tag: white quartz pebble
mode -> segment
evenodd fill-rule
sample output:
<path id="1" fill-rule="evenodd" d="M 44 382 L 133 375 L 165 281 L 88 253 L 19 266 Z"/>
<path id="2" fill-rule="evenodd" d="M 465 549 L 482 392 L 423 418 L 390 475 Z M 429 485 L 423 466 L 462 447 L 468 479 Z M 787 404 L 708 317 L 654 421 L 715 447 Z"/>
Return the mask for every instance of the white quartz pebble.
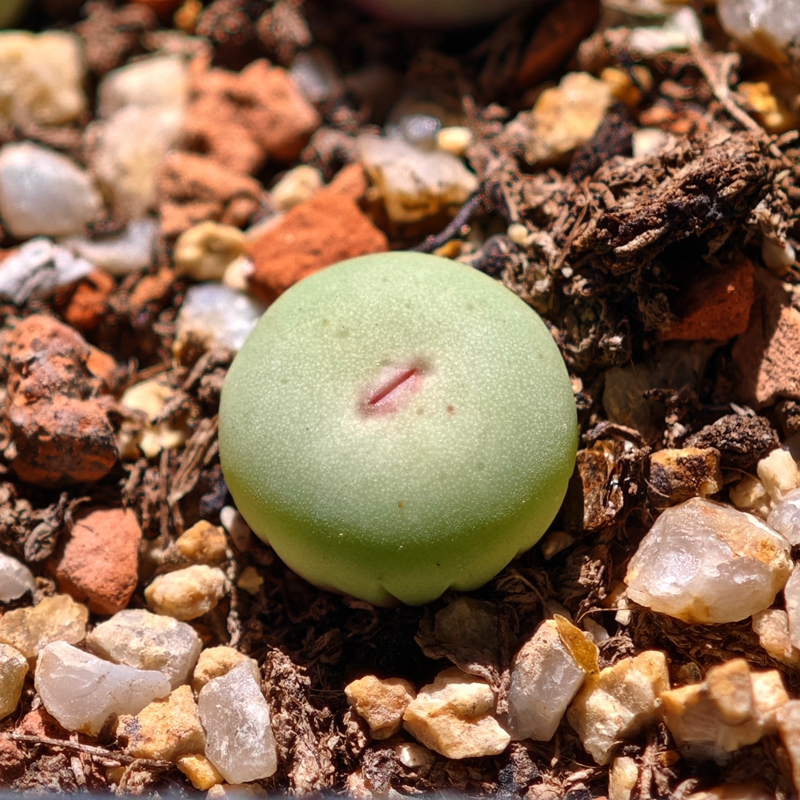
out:
<path id="1" fill-rule="evenodd" d="M 765 57 L 782 65 L 788 61 L 787 50 L 792 41 L 800 38 L 800 18 L 796 0 L 718 0 L 717 11 L 721 25 L 730 36 Z"/>
<path id="2" fill-rule="evenodd" d="M 18 238 L 26 238 L 38 235 L 61 236 L 82 233 L 86 225 L 100 216 L 102 209 L 102 199 L 87 172 L 78 167 L 72 160 L 56 152 L 28 142 L 6 144 L 0 151 L 0 216 L 9 231 Z"/>
<path id="3" fill-rule="evenodd" d="M 202 648 L 202 641 L 192 626 L 171 617 L 154 614 L 143 609 L 128 609 L 118 612 L 106 621 L 96 626 L 88 637 L 88 644 L 94 652 L 105 659 L 139 669 L 158 670 L 167 676 L 173 689 L 188 682 Z"/>
<path id="4" fill-rule="evenodd" d="M 515 657 L 512 667 L 509 694 L 509 708 L 508 729 L 514 740 L 529 738 L 539 741 L 547 741 L 551 739 L 570 703 L 592 668 L 597 669 L 597 648 L 586 640 L 581 632 L 562 617 L 560 621 L 560 626 L 568 626 L 574 632 L 572 641 L 579 644 L 582 650 L 593 653 L 593 665 L 579 661 L 562 639 L 556 620 L 547 620 L 541 624 L 534 635 L 521 649 Z"/>
<path id="5" fill-rule="evenodd" d="M 20 248 L 0 263 L 0 297 L 11 301 L 17 305 L 22 305 L 30 299 L 45 299 L 56 293 L 59 289 L 83 278 L 90 274 L 94 268 L 92 264 L 86 260 L 42 237 L 38 237 L 27 242 Z"/>
<path id="6" fill-rule="evenodd" d="M 189 288 L 177 319 L 176 341 L 174 347 L 176 353 L 182 352 L 189 342 L 193 341 L 208 350 L 216 348 L 238 351 L 266 308 L 261 302 L 244 293 L 217 283 L 207 283 Z"/>
<path id="7" fill-rule="evenodd" d="M 796 489 L 787 493 L 772 509 L 767 519 L 767 523 L 775 530 L 785 537 L 792 546 L 800 544 L 800 489 Z"/>
<path id="8" fill-rule="evenodd" d="M 4 553 L 0 552 L 0 602 L 7 603 L 20 597 L 28 591 L 34 592 L 36 588 L 35 580 L 30 570 L 17 559 Z"/>
<path id="9" fill-rule="evenodd" d="M 270 777 L 277 770 L 277 748 L 271 725 L 269 709 L 259 685 L 258 672 L 252 661 L 248 659 L 223 676 L 212 680 L 203 687 L 198 696 L 199 713 L 207 738 L 205 755 L 229 783 L 244 783 Z"/>
<path id="10" fill-rule="evenodd" d="M 97 239 L 91 239 L 85 236 L 74 236 L 60 240 L 62 245 L 115 277 L 123 277 L 131 272 L 149 267 L 154 259 L 154 251 L 159 229 L 158 221 L 151 218 L 133 220 L 119 233 Z"/>
<path id="11" fill-rule="evenodd" d="M 792 568 L 788 542 L 756 517 L 705 499 L 694 498 L 662 513 L 640 544 L 629 564 L 626 580 L 628 598 L 639 604 L 690 623 L 710 624 L 739 621 L 769 607 L 788 579 Z"/>
<path id="12" fill-rule="evenodd" d="M 360 159 L 384 201 L 388 215 L 393 221 L 401 223 L 413 222 L 438 213 L 446 207 L 463 204 L 477 187 L 478 183 L 476 176 L 468 170 L 459 159 L 444 151 L 426 151 L 412 145 L 402 139 L 386 138 L 370 135 L 361 135 L 358 140 Z"/>
<path id="13" fill-rule="evenodd" d="M 188 80 L 186 64 L 182 58 L 175 56 L 154 56 L 124 66 L 107 73 L 98 87 L 98 116 L 105 120 L 125 107 L 181 109 L 186 106 L 188 98 Z"/>
<path id="14" fill-rule="evenodd" d="M 152 701 L 167 696 L 170 691 L 170 682 L 166 675 L 157 671 L 141 670 L 108 662 L 63 642 L 56 642 L 48 645 L 40 652 L 35 674 L 34 683 L 46 710 L 66 729 L 96 736 L 110 715 L 136 714 Z"/>

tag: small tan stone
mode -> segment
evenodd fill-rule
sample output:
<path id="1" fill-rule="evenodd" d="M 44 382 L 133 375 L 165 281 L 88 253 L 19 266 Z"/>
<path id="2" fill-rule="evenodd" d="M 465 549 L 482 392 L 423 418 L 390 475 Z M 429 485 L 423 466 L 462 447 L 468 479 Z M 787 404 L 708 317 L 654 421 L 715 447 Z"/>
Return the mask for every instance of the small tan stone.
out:
<path id="1" fill-rule="evenodd" d="M 403 717 L 403 727 L 422 744 L 448 758 L 459 759 L 501 754 L 510 743 L 510 737 L 492 715 L 495 703 L 493 692 L 485 681 L 465 673 L 454 667 L 440 673 L 432 684 L 426 685 L 408 706 Z"/>
<path id="2" fill-rule="evenodd" d="M 28 662 L 24 655 L 13 647 L 0 643 L 0 719 L 3 719 L 11 714 L 17 709 L 28 669 Z"/>
<path id="3" fill-rule="evenodd" d="M 201 616 L 214 608 L 228 590 L 228 581 L 222 569 L 205 565 L 194 565 L 183 569 L 157 576 L 145 590 L 145 600 L 155 612 L 181 620 L 190 620 Z"/>
<path id="4" fill-rule="evenodd" d="M 639 776 L 639 771 L 634 759 L 625 756 L 615 758 L 609 771 L 608 794 L 608 800 L 630 800 L 631 794 L 638 782 Z"/>
<path id="5" fill-rule="evenodd" d="M 729 497 L 737 508 L 754 513 L 763 518 L 767 517 L 771 508 L 771 503 L 768 493 L 759 479 L 750 475 L 746 475 L 729 490 Z"/>
<path id="6" fill-rule="evenodd" d="M 520 136 L 524 141 L 526 161 L 530 164 L 560 163 L 576 149 L 590 140 L 600 125 L 613 100 L 612 87 L 607 83 L 597 79 L 587 73 L 567 73 L 557 86 L 542 92 L 531 111 L 521 115 L 509 125 L 509 134 Z"/>
<path id="7" fill-rule="evenodd" d="M 789 700 L 776 712 L 778 730 L 789 757 L 791 765 L 793 781 L 796 791 L 800 793 L 800 700 Z"/>
<path id="8" fill-rule="evenodd" d="M 286 173 L 271 190 L 272 203 L 279 212 L 286 212 L 303 202 L 310 199 L 323 185 L 322 175 L 318 170 L 308 165 L 299 165 Z"/>
<path id="9" fill-rule="evenodd" d="M 185 685 L 174 690 L 167 698 L 153 701 L 135 716 L 121 716 L 116 731 L 118 737 L 126 742 L 125 751 L 133 757 L 171 761 L 181 755 L 203 752 L 205 745 L 205 735 L 191 688 Z"/>
<path id="10" fill-rule="evenodd" d="M 205 520 L 201 520 L 186 531 L 177 539 L 176 546 L 183 557 L 189 561 L 201 564 L 215 564 L 225 559 L 226 553 L 226 537 L 222 529 Z"/>
<path id="11" fill-rule="evenodd" d="M 800 475 L 797 464 L 789 451 L 780 448 L 773 451 L 767 456 L 759 461 L 757 465 L 758 476 L 772 501 L 777 503 L 788 493 L 798 487 L 800 480 Z"/>
<path id="12" fill-rule="evenodd" d="M 189 780 L 196 789 L 204 791 L 224 782 L 224 778 L 207 758 L 201 754 L 179 756 L 175 761 L 177 767 Z"/>
<path id="13" fill-rule="evenodd" d="M 196 281 L 220 281 L 232 261 L 244 254 L 246 248 L 245 235 L 241 230 L 233 226 L 210 221 L 206 221 L 195 225 L 182 233 L 176 241 L 174 253 L 175 266 L 178 274 L 187 276 Z"/>
<path id="14" fill-rule="evenodd" d="M 371 674 L 346 685 L 345 691 L 348 701 L 357 713 L 367 721 L 372 737 L 379 740 L 389 738 L 399 731 L 403 721 L 403 716 L 408 705 L 417 696 L 413 687 L 408 681 L 397 678 L 381 680 Z"/>
<path id="15" fill-rule="evenodd" d="M 264 579 L 253 566 L 247 566 L 239 576 L 236 582 L 236 586 L 254 596 L 258 593 L 261 587 L 264 583 Z"/>
<path id="16" fill-rule="evenodd" d="M 789 701 L 779 671 L 752 672 L 745 659 L 733 659 L 725 663 L 711 668 L 703 682 L 665 691 L 662 696 L 667 724 L 678 746 L 687 756 L 699 759 L 719 758 L 744 746 L 756 743 L 766 734 L 775 733 L 777 726 L 775 711 Z"/>
<path id="17" fill-rule="evenodd" d="M 752 629 L 758 635 L 760 644 L 769 655 L 787 666 L 800 667 L 800 650 L 793 646 L 790 636 L 789 625 L 789 619 L 786 611 L 779 609 L 767 609 L 752 616 Z"/>
<path id="18" fill-rule="evenodd" d="M 613 666 L 604 669 L 598 674 L 588 675 L 584 684 L 567 713 L 567 719 L 578 734 L 584 747 L 597 763 L 603 765 L 610 761 L 614 747 L 619 740 L 636 735 L 640 730 L 660 716 L 661 706 L 660 696 L 670 686 L 665 654 L 659 651 L 646 651 L 633 658 L 625 658 Z"/>
<path id="19" fill-rule="evenodd" d="M 696 496 L 706 497 L 721 491 L 723 483 L 720 465 L 720 452 L 714 448 L 687 447 L 682 449 L 664 449 L 652 454 L 650 458 L 650 471 L 648 483 L 648 499 L 655 508 L 665 508 L 685 501 Z"/>
<path id="20" fill-rule="evenodd" d="M 231 647 L 225 646 L 218 646 L 205 649 L 200 654 L 192 679 L 192 688 L 198 693 L 209 681 L 225 675 L 245 660 L 251 660 L 257 671 L 257 662 Z"/>
<path id="21" fill-rule="evenodd" d="M 0 642 L 10 645 L 15 648 L 30 660 L 34 660 L 45 646 L 53 642 L 61 641 L 71 644 L 77 644 L 85 638 L 89 612 L 87 607 L 74 601 L 69 595 L 56 595 L 44 599 L 39 605 L 9 611 L 0 618 Z"/>

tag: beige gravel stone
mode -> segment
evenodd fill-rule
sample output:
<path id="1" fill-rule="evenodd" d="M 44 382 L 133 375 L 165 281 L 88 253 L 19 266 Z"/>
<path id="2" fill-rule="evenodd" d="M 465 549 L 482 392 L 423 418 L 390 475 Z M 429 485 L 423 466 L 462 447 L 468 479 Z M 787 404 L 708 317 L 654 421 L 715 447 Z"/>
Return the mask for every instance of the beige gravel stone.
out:
<path id="1" fill-rule="evenodd" d="M 403 716 L 409 703 L 415 698 L 416 694 L 413 686 L 407 681 L 397 678 L 382 680 L 371 674 L 348 684 L 345 688 L 345 694 L 351 706 L 368 723 L 372 737 L 379 740 L 389 738 L 399 731 L 403 721 Z"/>
<path id="2" fill-rule="evenodd" d="M 17 709 L 28 670 L 28 662 L 24 655 L 13 647 L 0 643 L 0 719 L 7 717 Z"/>
<path id="3" fill-rule="evenodd" d="M 174 255 L 175 266 L 179 274 L 187 276 L 196 281 L 220 281 L 231 262 L 245 253 L 246 245 L 245 235 L 239 228 L 211 221 L 204 221 L 190 228 L 179 236 L 175 244 Z"/>
<path id="4" fill-rule="evenodd" d="M 589 675 L 567 713 L 567 719 L 578 734 L 584 747 L 599 765 L 608 764 L 618 741 L 635 735 L 643 728 L 659 718 L 661 711 L 660 695 L 669 688 L 669 678 L 665 654 L 659 651 L 646 651 L 633 658 L 626 658 L 594 675 Z"/>
<path id="5" fill-rule="evenodd" d="M 752 672 L 745 659 L 733 659 L 709 670 L 703 682 L 665 691 L 662 695 L 666 722 L 678 746 L 686 756 L 703 760 L 723 757 L 728 753 L 757 742 L 766 734 L 774 733 L 777 728 L 776 711 L 789 700 L 778 671 Z"/>
<path id="6" fill-rule="evenodd" d="M 190 781 L 196 789 L 205 791 L 223 782 L 224 778 L 209 760 L 201 753 L 176 757 L 175 762 L 177 767 Z"/>
<path id="7" fill-rule="evenodd" d="M 311 198 L 323 185 L 323 179 L 321 173 L 316 169 L 308 165 L 299 165 L 286 173 L 271 190 L 271 196 L 273 204 L 278 211 L 285 212 L 290 210 L 301 203 Z"/>
<path id="8" fill-rule="evenodd" d="M 797 488 L 800 477 L 797 464 L 789 451 L 780 448 L 773 451 L 767 456 L 759 461 L 757 467 L 757 474 L 772 501 L 776 503 L 783 499 L 786 494 Z"/>
<path id="9" fill-rule="evenodd" d="M 615 758 L 609 771 L 608 788 L 608 800 L 630 800 L 631 794 L 638 782 L 639 776 L 639 771 L 634 758 L 621 756 Z"/>
<path id="10" fill-rule="evenodd" d="M 215 564 L 225 559 L 227 542 L 224 532 L 220 527 L 216 526 L 205 520 L 201 520 L 186 531 L 177 539 L 176 546 L 183 557 L 189 561 L 201 564 Z"/>
<path id="11" fill-rule="evenodd" d="M 439 674 L 432 684 L 426 685 L 409 705 L 403 717 L 403 727 L 422 744 L 448 758 L 459 759 L 501 754 L 510 742 L 510 737 L 492 715 L 495 703 L 493 692 L 486 682 L 474 676 L 468 675 L 457 668 L 451 668 Z"/>
<path id="12" fill-rule="evenodd" d="M 145 600 L 156 613 L 182 620 L 190 620 L 201 616 L 214 608 L 229 589 L 227 578 L 222 570 L 204 565 L 194 565 L 183 569 L 157 576 L 145 590 Z"/>
<path id="13" fill-rule="evenodd" d="M 257 662 L 231 647 L 225 646 L 218 646 L 205 649 L 201 652 L 195 668 L 192 680 L 192 688 L 198 693 L 210 680 L 221 677 L 246 660 L 250 660 L 257 669 Z"/>
<path id="14" fill-rule="evenodd" d="M 56 595 L 45 599 L 35 607 L 22 608 L 7 612 L 0 619 L 0 641 L 15 648 L 29 660 L 33 660 L 45 646 L 53 642 L 61 641 L 76 645 L 85 638 L 89 612 L 87 607 L 76 602 L 67 595 Z"/>
<path id="15" fill-rule="evenodd" d="M 146 758 L 173 761 L 177 756 L 203 752 L 205 745 L 205 735 L 199 717 L 192 690 L 187 684 L 176 689 L 166 698 L 152 702 L 134 716 L 124 716 L 119 719 L 116 735 L 125 742 L 125 752 L 136 758 Z"/>
<path id="16" fill-rule="evenodd" d="M 767 609 L 752 616 L 752 629 L 758 635 L 760 644 L 769 655 L 784 664 L 794 667 L 800 666 L 800 651 L 792 643 L 789 631 L 789 619 L 787 613 L 780 609 Z"/>
<path id="17" fill-rule="evenodd" d="M 796 790 L 800 794 L 800 700 L 791 700 L 786 703 L 776 713 L 778 728 L 781 738 L 788 754 L 791 765 L 793 782 Z"/>

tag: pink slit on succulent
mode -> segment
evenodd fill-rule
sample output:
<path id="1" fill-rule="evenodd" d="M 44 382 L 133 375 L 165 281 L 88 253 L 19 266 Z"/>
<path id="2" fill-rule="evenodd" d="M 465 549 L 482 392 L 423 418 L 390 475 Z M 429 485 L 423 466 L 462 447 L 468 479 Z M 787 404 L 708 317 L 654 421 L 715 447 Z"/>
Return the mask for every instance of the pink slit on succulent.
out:
<path id="1" fill-rule="evenodd" d="M 396 411 L 400 402 L 418 391 L 425 373 L 419 364 L 397 370 L 393 370 L 368 391 L 361 406 L 366 413 L 391 413 Z"/>

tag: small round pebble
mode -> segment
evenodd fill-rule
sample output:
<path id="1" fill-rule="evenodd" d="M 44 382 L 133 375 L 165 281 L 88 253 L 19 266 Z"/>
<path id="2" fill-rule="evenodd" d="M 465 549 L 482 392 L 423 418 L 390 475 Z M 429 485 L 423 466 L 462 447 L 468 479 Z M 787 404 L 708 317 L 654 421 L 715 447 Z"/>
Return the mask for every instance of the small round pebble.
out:
<path id="1" fill-rule="evenodd" d="M 148 604 L 156 613 L 182 620 L 190 620 L 201 616 L 214 608 L 228 590 L 228 582 L 223 570 L 205 565 L 195 565 L 156 577 L 145 590 L 145 597 Z"/>

